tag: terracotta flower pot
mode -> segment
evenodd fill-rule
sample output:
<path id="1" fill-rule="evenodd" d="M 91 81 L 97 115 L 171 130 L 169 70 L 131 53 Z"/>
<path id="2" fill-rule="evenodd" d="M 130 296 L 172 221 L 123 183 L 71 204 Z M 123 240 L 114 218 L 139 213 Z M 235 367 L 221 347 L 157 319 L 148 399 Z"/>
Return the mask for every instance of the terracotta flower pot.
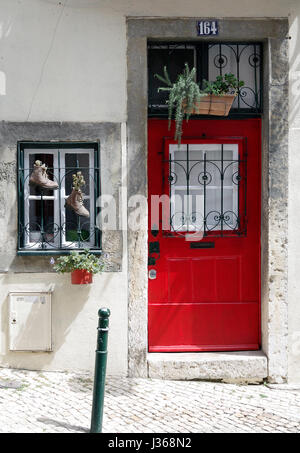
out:
<path id="1" fill-rule="evenodd" d="M 194 106 L 193 110 L 189 110 L 188 113 L 195 114 L 212 115 L 221 116 L 228 116 L 231 107 L 236 95 L 228 95 L 230 94 L 221 96 L 211 95 L 203 96 L 198 103 Z M 183 106 L 186 107 L 186 105 L 184 102 Z"/>
<path id="2" fill-rule="evenodd" d="M 88 270 L 84 270 L 78 269 L 80 270 L 75 270 L 71 272 L 71 283 L 74 284 L 88 284 L 92 283 L 93 279 L 93 274 L 87 271 Z"/>

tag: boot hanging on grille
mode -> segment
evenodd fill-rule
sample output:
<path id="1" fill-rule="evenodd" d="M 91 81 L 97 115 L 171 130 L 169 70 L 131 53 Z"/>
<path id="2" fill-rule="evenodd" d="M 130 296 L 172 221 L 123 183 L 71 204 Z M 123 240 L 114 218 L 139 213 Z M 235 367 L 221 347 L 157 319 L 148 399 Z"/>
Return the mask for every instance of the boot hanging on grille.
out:
<path id="1" fill-rule="evenodd" d="M 29 179 L 29 184 L 39 186 L 46 189 L 53 190 L 58 189 L 58 184 L 50 179 L 49 178 L 47 174 L 47 168 L 45 164 L 41 164 L 43 163 L 37 159 L 34 164 L 34 168 Z"/>
<path id="2" fill-rule="evenodd" d="M 72 191 L 68 198 L 67 197 L 66 202 L 65 206 L 66 206 L 73 210 L 78 216 L 89 217 L 89 211 L 84 207 L 83 202 L 83 197 L 82 193 L 81 188 L 85 183 L 83 176 L 80 171 L 76 173 L 78 174 L 72 176 L 73 178 L 73 184 Z"/>

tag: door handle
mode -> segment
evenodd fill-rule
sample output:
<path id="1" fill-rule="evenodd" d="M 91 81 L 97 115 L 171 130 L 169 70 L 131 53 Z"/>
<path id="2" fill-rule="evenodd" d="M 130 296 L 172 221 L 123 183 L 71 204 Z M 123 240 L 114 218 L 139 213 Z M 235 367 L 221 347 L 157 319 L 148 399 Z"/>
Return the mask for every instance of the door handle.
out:
<path id="1" fill-rule="evenodd" d="M 149 270 L 148 276 L 150 280 L 152 280 L 156 279 L 157 273 L 158 272 L 154 269 L 150 269 L 152 270 Z"/>

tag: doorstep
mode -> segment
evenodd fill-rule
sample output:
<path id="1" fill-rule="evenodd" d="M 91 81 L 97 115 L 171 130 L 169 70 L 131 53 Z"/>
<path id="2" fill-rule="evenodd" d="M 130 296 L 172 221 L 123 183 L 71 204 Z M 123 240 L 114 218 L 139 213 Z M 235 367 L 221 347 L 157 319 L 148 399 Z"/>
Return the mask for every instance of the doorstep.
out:
<path id="1" fill-rule="evenodd" d="M 240 351 L 238 352 L 215 352 L 183 353 L 148 353 L 147 357 L 148 367 L 148 377 L 152 378 L 176 380 L 207 380 L 237 383 L 258 383 L 263 381 L 268 375 L 268 367 L 266 355 L 261 351 Z"/>

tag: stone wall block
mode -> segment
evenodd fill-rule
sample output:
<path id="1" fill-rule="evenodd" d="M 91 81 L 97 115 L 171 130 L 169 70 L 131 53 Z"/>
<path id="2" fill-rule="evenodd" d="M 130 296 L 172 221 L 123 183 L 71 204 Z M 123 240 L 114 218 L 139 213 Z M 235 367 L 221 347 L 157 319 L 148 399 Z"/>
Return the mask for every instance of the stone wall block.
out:
<path id="1" fill-rule="evenodd" d="M 4 214 L 0 216 L 0 272 L 54 272 L 49 262 L 49 256 L 17 256 L 17 191 L 16 176 L 17 142 L 22 140 L 37 141 L 100 141 L 101 190 L 103 194 L 111 194 L 116 201 L 117 213 L 119 212 L 119 189 L 121 185 L 121 125 L 117 123 L 94 123 L 28 122 L 24 123 L 12 122 L 0 122 L 0 190 L 0 213 Z M 103 250 L 108 253 L 108 264 L 106 270 L 111 271 L 120 271 L 122 255 L 122 231 L 103 231 Z"/>

